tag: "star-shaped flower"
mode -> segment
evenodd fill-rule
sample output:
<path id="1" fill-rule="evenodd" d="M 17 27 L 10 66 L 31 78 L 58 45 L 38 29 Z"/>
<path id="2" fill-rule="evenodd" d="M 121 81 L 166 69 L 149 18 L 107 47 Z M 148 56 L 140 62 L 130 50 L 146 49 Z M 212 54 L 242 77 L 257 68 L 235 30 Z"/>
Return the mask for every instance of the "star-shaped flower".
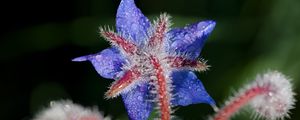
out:
<path id="1" fill-rule="evenodd" d="M 100 29 L 101 35 L 109 41 L 113 47 L 104 50 L 98 53 L 80 57 L 73 59 L 73 61 L 90 61 L 94 66 L 96 70 L 102 77 L 115 80 L 106 94 L 107 98 L 115 97 L 121 94 L 130 119 L 135 120 L 146 120 L 153 109 L 156 105 L 160 113 L 160 119 L 165 120 L 171 119 L 171 107 L 179 105 L 184 106 L 199 103 L 207 103 L 214 106 L 215 102 L 208 94 L 200 81 L 192 71 L 205 71 L 208 67 L 203 60 L 197 59 L 207 37 L 212 31 L 215 25 L 215 21 L 204 21 L 192 24 L 182 28 L 170 29 L 170 17 L 166 14 L 162 14 L 155 23 L 150 23 L 149 21 L 136 6 L 133 0 L 122 0 L 117 12 L 116 23 L 117 33 L 110 30 Z"/>

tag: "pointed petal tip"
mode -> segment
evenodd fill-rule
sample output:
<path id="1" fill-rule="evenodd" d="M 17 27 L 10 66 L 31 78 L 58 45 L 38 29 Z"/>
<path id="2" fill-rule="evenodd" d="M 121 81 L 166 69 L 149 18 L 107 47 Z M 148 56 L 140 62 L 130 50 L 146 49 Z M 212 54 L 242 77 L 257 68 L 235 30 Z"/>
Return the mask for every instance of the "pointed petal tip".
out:
<path id="1" fill-rule="evenodd" d="M 210 101 L 209 99 L 208 104 L 211 104 L 209 105 L 217 107 L 216 104 L 216 103 L 212 97 L 210 97 Z"/>
<path id="2" fill-rule="evenodd" d="M 74 62 L 78 62 L 87 61 L 88 59 L 88 57 L 86 56 L 80 56 L 82 57 L 78 57 L 71 60 Z"/>
<path id="3" fill-rule="evenodd" d="M 175 72 L 172 74 L 173 82 L 174 87 L 175 85 L 174 92 L 177 94 L 175 98 L 177 100 L 172 101 L 174 105 L 186 106 L 192 104 L 204 103 L 208 104 L 212 106 L 215 106 L 216 104 L 215 102 L 206 91 L 201 81 L 197 78 L 196 74 L 190 71 L 177 71 L 179 72 Z"/>
<path id="4" fill-rule="evenodd" d="M 206 22 L 207 22 L 214 25 L 216 24 L 216 21 L 214 20 L 206 20 Z"/>
<path id="5" fill-rule="evenodd" d="M 210 34 L 212 32 L 216 25 L 216 22 L 213 20 L 207 20 L 202 22 L 207 25 L 203 25 L 205 26 L 204 32 L 206 33 L 204 34 Z"/>
<path id="6" fill-rule="evenodd" d="M 148 28 L 149 28 L 151 24 L 147 17 L 146 17 L 136 5 L 134 0 L 121 0 L 120 4 L 117 11 L 116 20 L 116 28 L 118 32 L 124 35 L 124 37 L 129 38 L 134 42 L 137 44 L 146 38 L 148 33 Z"/>

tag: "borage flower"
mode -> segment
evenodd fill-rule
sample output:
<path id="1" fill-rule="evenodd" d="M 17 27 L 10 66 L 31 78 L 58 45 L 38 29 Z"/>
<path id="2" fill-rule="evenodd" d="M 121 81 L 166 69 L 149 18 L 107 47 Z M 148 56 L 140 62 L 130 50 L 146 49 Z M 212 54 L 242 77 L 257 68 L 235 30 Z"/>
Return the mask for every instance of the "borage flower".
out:
<path id="1" fill-rule="evenodd" d="M 163 14 L 152 24 L 148 20 L 135 5 L 134 0 L 122 0 L 118 9 L 117 14 L 116 23 L 117 33 L 100 28 L 100 32 L 102 36 L 112 43 L 113 47 L 104 50 L 98 53 L 80 57 L 73 59 L 73 61 L 90 61 L 98 72 L 102 77 L 115 80 L 106 94 L 106 98 L 110 98 L 115 97 L 121 94 L 130 119 L 135 120 L 146 120 L 155 105 L 160 112 L 160 119 L 165 120 L 171 119 L 171 107 L 179 105 L 182 106 L 199 103 L 207 103 L 215 107 L 215 102 L 208 94 L 200 81 L 192 71 L 205 71 L 208 67 L 203 60 L 197 59 L 207 37 L 212 31 L 215 25 L 215 21 L 204 21 L 192 24 L 182 28 L 170 29 L 170 18 L 167 14 Z"/>

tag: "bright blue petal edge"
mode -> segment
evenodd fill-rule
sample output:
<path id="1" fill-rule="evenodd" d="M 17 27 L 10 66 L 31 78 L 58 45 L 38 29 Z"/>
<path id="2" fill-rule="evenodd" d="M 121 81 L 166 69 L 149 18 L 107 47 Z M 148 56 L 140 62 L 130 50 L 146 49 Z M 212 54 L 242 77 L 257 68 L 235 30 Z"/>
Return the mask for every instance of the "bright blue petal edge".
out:
<path id="1" fill-rule="evenodd" d="M 202 83 L 201 82 L 193 72 L 189 71 L 175 71 L 177 72 L 173 72 L 172 77 L 174 87 L 173 92 L 173 93 L 175 96 L 175 97 L 172 102 L 172 105 L 178 106 L 176 105 L 186 106 L 192 104 L 202 103 L 206 103 L 211 105 L 215 105 L 215 102 L 206 91 Z"/>
<path id="2" fill-rule="evenodd" d="M 199 56 L 202 49 L 207 38 L 213 30 L 216 24 L 215 22 L 211 20 L 206 20 L 208 21 L 203 21 L 189 25 L 183 28 L 176 28 L 169 31 L 168 34 L 170 37 L 170 48 L 168 48 L 172 51 L 175 51 L 181 53 L 187 53 L 191 59 L 194 59 L 198 57 Z"/>
<path id="3" fill-rule="evenodd" d="M 151 24 L 150 23 L 148 19 L 143 14 L 140 9 L 137 8 L 134 2 L 134 0 L 122 0 L 117 11 L 116 20 L 116 26 L 118 33 L 120 33 L 123 35 L 125 35 L 125 37 L 130 38 L 137 44 L 141 43 L 141 41 L 145 40 L 146 37 L 148 32 L 147 31 Z"/>

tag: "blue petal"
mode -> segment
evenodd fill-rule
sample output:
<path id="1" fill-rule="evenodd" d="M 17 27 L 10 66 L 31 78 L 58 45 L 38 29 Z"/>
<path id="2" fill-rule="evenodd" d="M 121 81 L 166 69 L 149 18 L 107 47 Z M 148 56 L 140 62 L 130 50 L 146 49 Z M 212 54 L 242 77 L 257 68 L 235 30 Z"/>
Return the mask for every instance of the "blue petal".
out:
<path id="1" fill-rule="evenodd" d="M 175 87 L 173 91 L 175 96 L 174 101 L 173 99 L 172 104 L 176 106 L 177 105 L 186 106 L 191 104 L 202 103 L 206 103 L 211 105 L 215 105 L 215 102 L 209 95 L 206 91 L 202 83 L 201 82 L 193 72 L 189 71 L 177 71 L 172 74 L 173 83 L 174 87 Z"/>
<path id="2" fill-rule="evenodd" d="M 110 79 L 116 79 L 121 72 L 122 70 L 121 68 L 123 64 L 125 61 L 118 50 L 114 48 L 107 48 L 109 49 L 104 49 L 104 50 L 98 53 L 90 55 L 79 57 L 72 60 L 73 61 L 84 61 L 89 60 L 93 65 L 96 70 L 102 77 Z"/>
<path id="3" fill-rule="evenodd" d="M 125 37 L 133 39 L 135 43 L 140 43 L 140 41 L 145 40 L 145 38 L 147 35 L 147 30 L 150 26 L 150 22 L 136 6 L 134 2 L 134 0 L 122 0 L 119 6 L 116 17 L 116 27 L 118 32 L 125 35 Z"/>
<path id="4" fill-rule="evenodd" d="M 171 37 L 170 50 L 174 50 L 177 52 L 190 54 L 191 59 L 193 59 L 197 58 L 200 54 L 202 48 L 206 39 L 210 33 L 211 33 L 214 28 L 216 23 L 213 21 L 203 21 L 201 22 L 195 23 L 191 25 L 187 26 L 183 28 L 179 28 L 173 29 L 169 32 L 169 36 Z"/>
<path id="5" fill-rule="evenodd" d="M 130 120 L 147 120 L 153 108 L 153 104 L 149 101 L 151 98 L 150 94 L 149 93 L 149 86 L 145 84 L 141 84 L 143 85 L 138 86 L 130 91 L 126 93 L 122 94 L 123 101 L 124 103 L 129 116 Z"/>

